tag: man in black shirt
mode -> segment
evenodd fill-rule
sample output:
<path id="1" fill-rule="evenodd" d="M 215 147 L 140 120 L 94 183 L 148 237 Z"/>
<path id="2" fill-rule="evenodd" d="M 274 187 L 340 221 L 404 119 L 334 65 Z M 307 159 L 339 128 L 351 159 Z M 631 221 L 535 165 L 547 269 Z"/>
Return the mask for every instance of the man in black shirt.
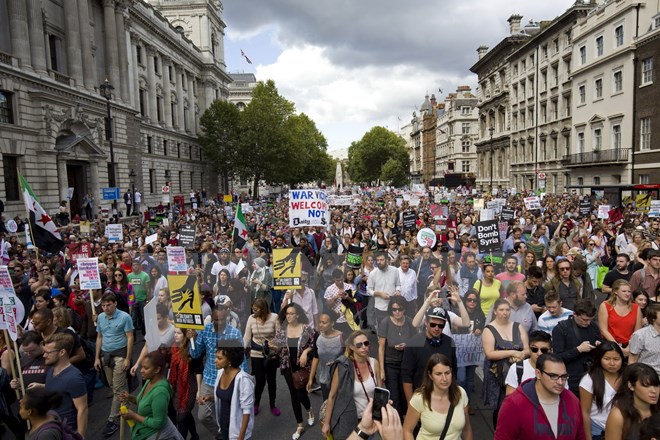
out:
<path id="1" fill-rule="evenodd" d="M 456 378 L 457 368 L 457 362 L 456 351 L 453 339 L 448 336 L 443 334 L 443 329 L 448 320 L 447 313 L 442 307 L 431 307 L 426 311 L 425 327 L 425 331 L 412 337 L 410 341 L 405 347 L 403 357 L 401 370 L 403 389 L 407 403 L 412 397 L 413 391 L 421 385 L 426 367 L 427 362 L 431 355 L 438 353 L 445 354 L 451 361 L 452 369 L 452 373 Z"/>
<path id="2" fill-rule="evenodd" d="M 21 342 L 21 347 L 24 354 L 21 357 L 22 376 L 25 387 L 27 387 L 32 383 L 36 383 L 41 384 L 45 383 L 47 371 L 49 367 L 45 364 L 43 345 L 43 338 L 37 331 L 30 331 L 25 333 Z M 18 379 L 13 379 L 10 384 L 13 389 L 18 389 L 20 384 Z"/>
<path id="3" fill-rule="evenodd" d="M 630 281 L 632 274 L 628 269 L 630 261 L 629 254 L 622 253 L 617 255 L 615 267 L 606 274 L 601 289 L 602 293 L 608 295 L 612 292 L 612 286 L 616 280 L 621 279 L 628 281 Z"/>
<path id="4" fill-rule="evenodd" d="M 527 291 L 527 297 L 526 301 L 530 304 L 537 318 L 546 311 L 545 304 L 545 290 L 542 285 L 543 277 L 543 271 L 537 266 L 530 266 L 527 272 L 527 275 L 524 284 Z"/>

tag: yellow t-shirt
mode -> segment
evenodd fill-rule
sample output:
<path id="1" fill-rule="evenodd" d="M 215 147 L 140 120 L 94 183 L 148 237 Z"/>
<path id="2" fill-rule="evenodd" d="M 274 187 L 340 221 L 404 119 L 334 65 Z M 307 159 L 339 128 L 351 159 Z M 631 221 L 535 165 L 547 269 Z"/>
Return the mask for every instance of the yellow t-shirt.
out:
<path id="1" fill-rule="evenodd" d="M 484 286 L 481 288 L 480 295 L 481 308 L 485 316 L 487 316 L 489 311 L 492 307 L 497 299 L 501 297 L 500 291 L 501 287 L 501 282 L 494 278 L 492 286 L 488 287 Z M 479 291 L 479 288 L 482 281 L 478 280 L 474 285 L 473 289 Z"/>
<path id="2" fill-rule="evenodd" d="M 415 393 L 410 401 L 410 405 L 420 413 L 421 428 L 415 440 L 437 440 L 442 433 L 446 422 L 447 414 L 442 414 L 435 411 L 425 405 L 421 394 Z M 459 387 L 461 394 L 461 399 L 459 404 L 454 411 L 449 429 L 444 440 L 460 440 L 463 429 L 465 425 L 465 408 L 468 404 L 468 396 L 463 388 Z"/>

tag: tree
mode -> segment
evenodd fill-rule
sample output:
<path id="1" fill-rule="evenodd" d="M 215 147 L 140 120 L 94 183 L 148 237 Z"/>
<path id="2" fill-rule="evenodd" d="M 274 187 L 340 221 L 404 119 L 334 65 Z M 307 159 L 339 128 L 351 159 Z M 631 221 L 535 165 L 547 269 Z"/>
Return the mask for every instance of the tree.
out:
<path id="1" fill-rule="evenodd" d="M 407 184 L 407 180 L 406 170 L 403 166 L 403 164 L 394 158 L 390 158 L 382 167 L 380 179 L 385 182 L 392 186 L 397 187 L 401 187 Z"/>
<path id="2" fill-rule="evenodd" d="M 332 159 L 327 153 L 327 142 L 325 137 L 317 128 L 314 122 L 306 114 L 303 113 L 289 117 L 286 122 L 286 130 L 289 137 L 289 141 L 294 150 L 295 161 L 289 169 L 288 181 L 284 182 L 292 186 L 300 183 L 304 183 L 326 181 L 333 165 Z"/>
<path id="3" fill-rule="evenodd" d="M 368 131 L 359 141 L 355 141 L 350 145 L 348 155 L 349 164 L 348 171 L 352 181 L 366 183 L 374 182 L 380 179 L 383 166 L 390 158 L 400 163 L 404 171 L 409 168 L 409 159 L 404 140 L 386 128 L 377 126 Z"/>
<path id="4" fill-rule="evenodd" d="M 207 110 L 201 115 L 200 124 L 203 132 L 199 137 L 199 141 L 205 156 L 210 160 L 214 168 L 222 178 L 222 189 L 226 195 L 229 191 L 229 180 L 236 175 L 242 166 L 240 157 L 241 147 L 241 112 L 234 104 L 220 100 L 215 100 Z"/>

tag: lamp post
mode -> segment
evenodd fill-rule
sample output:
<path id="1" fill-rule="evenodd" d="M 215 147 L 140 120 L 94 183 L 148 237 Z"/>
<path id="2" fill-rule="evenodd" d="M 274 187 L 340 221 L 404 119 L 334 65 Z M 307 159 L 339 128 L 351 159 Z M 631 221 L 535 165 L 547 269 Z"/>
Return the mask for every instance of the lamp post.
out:
<path id="1" fill-rule="evenodd" d="M 112 92 L 114 88 L 109 82 L 107 76 L 104 83 L 99 86 L 100 93 L 107 101 L 107 115 L 105 119 L 105 130 L 106 140 L 108 141 L 110 152 L 110 158 L 111 166 L 109 172 L 109 183 L 110 187 L 114 188 L 116 187 L 115 166 L 112 123 L 111 108 Z M 118 215 L 117 206 L 117 200 L 115 199 L 112 205 L 113 211 L 113 215 L 116 219 Z"/>
<path id="2" fill-rule="evenodd" d="M 131 185 L 132 192 L 131 195 L 131 200 L 132 204 L 131 204 L 133 212 L 131 213 L 134 215 L 139 215 L 139 212 L 136 212 L 135 201 L 135 182 L 136 174 L 133 168 L 132 167 L 129 173 L 129 177 Z"/>
<path id="3" fill-rule="evenodd" d="M 492 195 L 493 187 L 493 135 L 495 130 L 493 126 L 488 129 L 490 136 L 490 191 Z"/>
<path id="4" fill-rule="evenodd" d="M 171 195 L 172 191 L 170 179 L 170 170 L 166 168 L 165 172 L 165 176 L 166 184 L 169 188 L 168 195 L 168 208 L 169 214 L 168 212 L 168 217 L 172 222 L 173 220 L 173 211 Z"/>

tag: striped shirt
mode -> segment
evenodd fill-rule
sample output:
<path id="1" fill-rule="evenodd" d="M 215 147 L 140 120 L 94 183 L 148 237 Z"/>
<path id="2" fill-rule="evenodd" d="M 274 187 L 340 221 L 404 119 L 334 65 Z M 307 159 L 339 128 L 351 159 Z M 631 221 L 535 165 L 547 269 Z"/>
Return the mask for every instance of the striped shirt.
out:
<path id="1" fill-rule="evenodd" d="M 222 334 L 219 334 L 215 331 L 214 322 L 205 326 L 204 330 L 201 331 L 194 340 L 194 344 L 190 343 L 189 351 L 192 358 L 199 358 L 206 352 L 203 374 L 203 382 L 212 387 L 215 386 L 217 371 L 215 364 L 215 357 L 217 348 L 221 341 L 232 340 L 237 340 L 241 346 L 243 341 L 241 331 L 227 324 Z M 244 359 L 241 369 L 247 372 L 247 365 Z"/>
<path id="2" fill-rule="evenodd" d="M 561 316 L 555 316 L 551 314 L 547 311 L 542 314 L 541 315 L 538 320 L 538 324 L 537 329 L 545 332 L 551 335 L 553 330 L 559 322 L 568 319 L 569 316 L 573 315 L 573 311 L 563 308 Z"/>

